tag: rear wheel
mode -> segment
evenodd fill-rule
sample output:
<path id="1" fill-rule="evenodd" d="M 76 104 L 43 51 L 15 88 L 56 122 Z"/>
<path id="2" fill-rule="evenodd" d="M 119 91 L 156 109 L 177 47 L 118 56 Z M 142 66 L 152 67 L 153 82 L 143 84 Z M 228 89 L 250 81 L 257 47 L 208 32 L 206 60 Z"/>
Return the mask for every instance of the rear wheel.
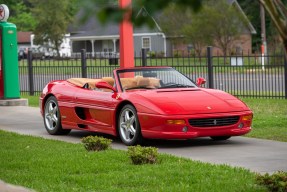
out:
<path id="1" fill-rule="evenodd" d="M 127 145 L 133 145 L 141 143 L 142 139 L 141 130 L 137 114 L 136 110 L 132 105 L 128 104 L 129 105 L 125 105 L 120 112 L 118 118 L 118 129 L 119 135 L 123 143 Z"/>
<path id="2" fill-rule="evenodd" d="M 228 140 L 231 136 L 211 136 L 211 140 L 212 139 L 216 141 L 224 140 Z"/>
<path id="3" fill-rule="evenodd" d="M 72 130 L 68 129 L 63 129 L 61 123 L 61 117 L 58 105 L 57 99 L 53 96 L 52 96 L 48 98 L 45 104 L 44 111 L 44 124 L 46 129 L 49 134 L 54 135 L 60 135 L 67 134 Z"/>

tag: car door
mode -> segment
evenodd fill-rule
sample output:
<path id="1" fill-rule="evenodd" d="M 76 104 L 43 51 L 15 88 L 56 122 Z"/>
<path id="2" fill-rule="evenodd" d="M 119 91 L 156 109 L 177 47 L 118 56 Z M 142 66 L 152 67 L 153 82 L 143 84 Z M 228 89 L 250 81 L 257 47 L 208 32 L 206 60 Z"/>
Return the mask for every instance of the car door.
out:
<path id="1" fill-rule="evenodd" d="M 91 126 L 98 130 L 102 129 L 111 128 L 113 124 L 113 115 L 117 101 L 115 98 L 115 93 L 114 93 L 110 91 L 106 91 L 99 89 L 94 90 L 88 89 L 82 89 L 74 95 L 75 98 L 76 110 L 83 112 L 85 116 L 83 120 Z"/>

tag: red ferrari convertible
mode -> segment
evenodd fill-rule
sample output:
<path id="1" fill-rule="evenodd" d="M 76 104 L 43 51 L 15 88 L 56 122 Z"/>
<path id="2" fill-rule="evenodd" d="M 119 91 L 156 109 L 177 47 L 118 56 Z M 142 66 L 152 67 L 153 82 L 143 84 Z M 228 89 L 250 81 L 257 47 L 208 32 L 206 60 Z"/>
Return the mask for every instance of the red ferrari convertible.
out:
<path id="1" fill-rule="evenodd" d="M 104 77 L 100 79 L 75 78 L 53 81 L 47 84 L 43 90 L 40 99 L 41 103 L 40 105 L 45 127 L 49 134 L 55 135 L 60 134 L 67 134 L 73 129 L 84 130 L 105 133 L 120 137 L 123 143 L 127 145 L 134 145 L 141 142 L 145 138 L 170 139 L 188 139 L 198 137 L 210 137 L 215 140 L 225 140 L 231 137 L 246 134 L 251 130 L 251 126 L 253 115 L 252 111 L 241 101 L 235 97 L 220 90 L 201 88 L 200 85 L 206 82 L 203 78 L 197 79 L 197 84 L 176 70 L 170 67 L 135 67 L 137 68 L 117 69 L 113 71 L 113 77 Z"/>

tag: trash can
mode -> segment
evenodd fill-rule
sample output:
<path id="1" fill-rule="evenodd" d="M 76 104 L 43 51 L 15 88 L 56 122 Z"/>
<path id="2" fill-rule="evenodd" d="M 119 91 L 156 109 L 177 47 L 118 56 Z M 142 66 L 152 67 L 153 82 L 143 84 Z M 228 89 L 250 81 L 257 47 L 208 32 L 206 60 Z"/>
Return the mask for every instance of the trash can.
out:
<path id="1" fill-rule="evenodd" d="M 118 58 L 109 58 L 109 65 L 118 65 Z"/>

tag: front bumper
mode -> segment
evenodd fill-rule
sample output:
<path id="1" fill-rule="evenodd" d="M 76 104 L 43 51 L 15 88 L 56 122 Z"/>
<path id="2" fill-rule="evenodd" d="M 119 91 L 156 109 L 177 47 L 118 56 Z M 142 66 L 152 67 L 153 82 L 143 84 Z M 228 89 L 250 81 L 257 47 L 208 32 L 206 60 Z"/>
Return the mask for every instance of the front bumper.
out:
<path id="1" fill-rule="evenodd" d="M 243 119 L 243 116 L 252 115 L 252 111 L 246 111 L 242 112 L 225 113 L 215 114 L 211 114 L 189 115 L 179 115 L 169 116 L 149 114 L 144 114 L 138 113 L 140 123 L 141 127 L 141 131 L 144 138 L 165 139 L 187 139 L 199 137 L 222 136 L 237 136 L 246 134 L 251 131 L 251 127 L 252 119 L 247 121 Z M 240 117 L 237 123 L 231 125 L 225 126 L 201 127 L 194 127 L 189 124 L 188 120 L 192 118 L 210 118 L 223 117 L 226 116 L 238 116 Z M 167 121 L 172 119 L 184 120 L 185 124 L 167 124 Z"/>

